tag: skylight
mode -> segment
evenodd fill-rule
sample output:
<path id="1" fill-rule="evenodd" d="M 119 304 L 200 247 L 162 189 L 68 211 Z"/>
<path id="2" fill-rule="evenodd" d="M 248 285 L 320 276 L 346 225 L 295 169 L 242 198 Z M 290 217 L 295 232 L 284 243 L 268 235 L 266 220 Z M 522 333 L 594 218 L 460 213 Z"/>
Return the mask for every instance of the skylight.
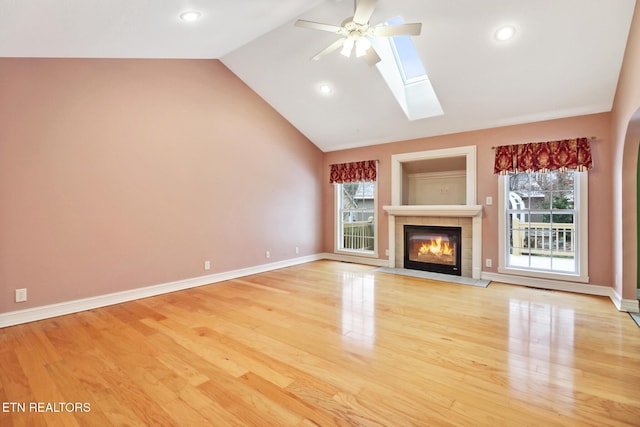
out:
<path id="1" fill-rule="evenodd" d="M 396 36 L 387 38 L 381 37 L 373 38 L 372 43 L 381 60 L 376 66 L 409 120 L 415 120 L 442 115 L 443 111 L 413 42 L 411 36 Z M 390 25 L 404 24 L 404 20 L 400 16 L 390 20 L 385 24 Z"/>
<path id="2" fill-rule="evenodd" d="M 398 67 L 402 73 L 405 82 L 410 82 L 422 79 L 427 78 L 426 71 L 420 59 L 410 36 L 405 35 L 403 36 L 399 36 L 391 37 L 390 40 L 397 63 Z M 404 23 L 403 19 L 399 17 L 391 19 L 386 23 L 389 25 L 400 25 Z"/>

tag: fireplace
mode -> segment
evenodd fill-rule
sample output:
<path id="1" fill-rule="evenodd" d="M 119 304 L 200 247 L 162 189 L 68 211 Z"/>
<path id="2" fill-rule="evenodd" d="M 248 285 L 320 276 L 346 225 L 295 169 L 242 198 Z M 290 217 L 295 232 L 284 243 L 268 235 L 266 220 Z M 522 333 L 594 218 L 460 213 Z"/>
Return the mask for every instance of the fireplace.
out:
<path id="1" fill-rule="evenodd" d="M 461 227 L 430 226 L 420 225 L 404 225 L 404 268 L 462 276 L 462 270 L 461 261 L 462 257 L 461 236 Z"/>

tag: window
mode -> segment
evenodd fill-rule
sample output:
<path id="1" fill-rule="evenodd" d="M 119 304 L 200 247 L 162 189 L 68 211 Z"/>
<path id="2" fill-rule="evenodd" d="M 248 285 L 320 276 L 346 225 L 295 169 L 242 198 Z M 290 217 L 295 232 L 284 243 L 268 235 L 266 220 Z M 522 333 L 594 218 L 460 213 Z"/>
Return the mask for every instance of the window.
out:
<path id="1" fill-rule="evenodd" d="M 525 274 L 530 276 L 582 281 L 587 281 L 587 209 L 586 196 L 587 177 L 586 172 L 565 171 L 548 172 L 511 173 L 500 178 L 501 185 L 500 196 L 501 209 L 500 264 L 499 271 L 514 274 Z"/>
<path id="2" fill-rule="evenodd" d="M 377 255 L 376 232 L 376 182 L 362 182 L 356 182 L 335 184 L 337 210 L 336 215 L 336 251 L 345 251 L 368 255 Z"/>

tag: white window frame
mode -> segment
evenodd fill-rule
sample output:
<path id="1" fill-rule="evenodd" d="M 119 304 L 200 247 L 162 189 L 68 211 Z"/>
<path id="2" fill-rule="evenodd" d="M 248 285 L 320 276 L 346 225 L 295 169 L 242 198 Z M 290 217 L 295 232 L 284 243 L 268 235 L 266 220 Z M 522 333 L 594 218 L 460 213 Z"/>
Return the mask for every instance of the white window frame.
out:
<path id="1" fill-rule="evenodd" d="M 506 228 L 508 226 L 507 211 L 509 206 L 506 182 L 506 177 L 501 175 L 498 180 L 499 192 L 499 261 L 498 272 L 504 274 L 531 277 L 543 279 L 560 280 L 585 283 L 589 283 L 588 267 L 588 172 L 575 172 L 574 174 L 578 188 L 574 195 L 574 208 L 577 212 L 575 220 L 578 234 L 578 241 L 576 261 L 577 273 L 545 272 L 545 271 L 522 268 L 507 267 L 507 257 L 509 249 L 509 234 Z"/>
<path id="2" fill-rule="evenodd" d="M 378 234 L 379 229 L 378 224 L 378 184 L 377 180 L 373 182 L 374 184 L 374 204 L 373 209 L 374 221 L 374 247 L 373 251 L 369 251 L 345 249 L 340 248 L 340 242 L 342 238 L 341 227 L 341 209 L 340 211 L 341 184 L 334 184 L 334 253 L 338 254 L 351 255 L 374 258 L 378 258 Z"/>

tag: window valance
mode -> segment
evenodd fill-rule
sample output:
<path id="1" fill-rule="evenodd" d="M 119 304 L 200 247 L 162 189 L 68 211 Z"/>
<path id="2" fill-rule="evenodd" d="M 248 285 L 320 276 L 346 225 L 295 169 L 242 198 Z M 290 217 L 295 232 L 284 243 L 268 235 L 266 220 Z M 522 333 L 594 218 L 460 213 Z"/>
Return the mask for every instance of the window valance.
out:
<path id="1" fill-rule="evenodd" d="M 589 138 L 583 137 L 579 138 L 556 141 L 527 143 L 523 144 L 499 146 L 495 148 L 495 154 L 494 173 L 503 175 L 512 172 L 544 172 L 556 170 L 564 171 L 568 170 L 587 171 L 593 167 Z"/>
<path id="2" fill-rule="evenodd" d="M 349 163 L 335 164 L 330 165 L 330 183 L 346 183 L 366 181 L 376 181 L 377 177 L 377 161 L 373 160 L 368 161 L 352 162 Z"/>

